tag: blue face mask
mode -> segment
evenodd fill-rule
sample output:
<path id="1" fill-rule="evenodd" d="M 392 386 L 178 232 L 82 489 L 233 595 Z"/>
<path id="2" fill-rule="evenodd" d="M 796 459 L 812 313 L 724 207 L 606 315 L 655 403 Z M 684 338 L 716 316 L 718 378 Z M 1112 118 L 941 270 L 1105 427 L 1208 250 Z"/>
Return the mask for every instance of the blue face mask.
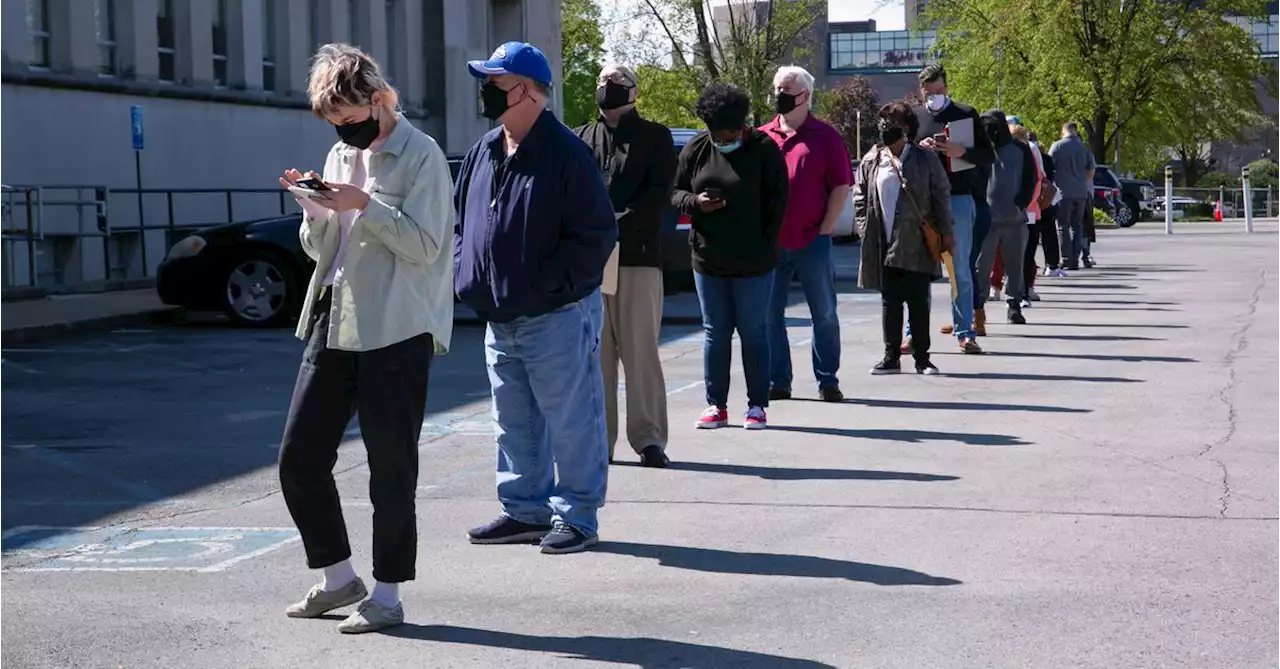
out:
<path id="1" fill-rule="evenodd" d="M 728 154 L 741 148 L 742 140 L 738 139 L 733 142 L 733 143 L 725 145 L 719 144 L 715 144 L 715 149 L 724 154 Z"/>

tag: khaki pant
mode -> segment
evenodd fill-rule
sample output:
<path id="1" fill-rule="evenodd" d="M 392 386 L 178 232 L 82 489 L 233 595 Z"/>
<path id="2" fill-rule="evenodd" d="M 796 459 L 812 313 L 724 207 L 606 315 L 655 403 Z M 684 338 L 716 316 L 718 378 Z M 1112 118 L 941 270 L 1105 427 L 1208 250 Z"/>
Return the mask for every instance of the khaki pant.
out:
<path id="1" fill-rule="evenodd" d="M 661 269 L 648 267 L 620 267 L 616 295 L 604 295 L 604 316 L 601 345 L 609 451 L 612 458 L 619 431 L 618 420 L 618 363 L 622 364 L 626 379 L 626 436 L 633 450 L 638 454 L 647 446 L 656 445 L 665 450 L 669 431 L 665 382 L 658 348 L 664 295 Z"/>

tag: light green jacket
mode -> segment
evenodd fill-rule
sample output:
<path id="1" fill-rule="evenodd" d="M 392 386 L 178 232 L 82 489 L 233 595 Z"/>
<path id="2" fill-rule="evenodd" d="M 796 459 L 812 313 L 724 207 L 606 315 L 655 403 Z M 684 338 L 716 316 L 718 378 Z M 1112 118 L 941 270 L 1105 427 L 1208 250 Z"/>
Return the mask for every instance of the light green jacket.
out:
<path id="1" fill-rule="evenodd" d="M 351 351 L 367 351 L 382 348 L 428 332 L 433 336 L 436 353 L 445 353 L 450 345 L 453 322 L 453 270 L 452 245 L 455 214 L 452 199 L 452 183 L 445 155 L 436 142 L 400 115 L 397 125 L 378 152 L 373 153 L 368 168 L 370 201 L 354 223 L 346 247 L 342 273 L 334 285 L 327 348 Z M 339 247 L 340 226 L 336 212 L 317 217 L 305 214 L 300 230 L 301 247 L 317 264 L 308 287 L 296 334 L 304 341 L 309 335 L 319 293 Z M 357 150 L 340 142 L 334 145 L 326 159 L 323 176 L 326 181 L 350 183 Z"/>

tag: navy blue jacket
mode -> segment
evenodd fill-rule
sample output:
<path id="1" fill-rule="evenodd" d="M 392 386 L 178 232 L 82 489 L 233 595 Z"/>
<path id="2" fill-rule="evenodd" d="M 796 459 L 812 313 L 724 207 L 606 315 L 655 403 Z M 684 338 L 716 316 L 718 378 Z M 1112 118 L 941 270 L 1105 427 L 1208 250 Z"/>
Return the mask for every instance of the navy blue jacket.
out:
<path id="1" fill-rule="evenodd" d="M 511 157 L 506 156 L 501 126 L 485 134 L 464 158 L 454 189 L 456 216 L 454 235 L 454 289 L 461 301 L 485 320 L 500 323 L 541 315 L 584 298 L 601 287 L 603 270 L 619 236 L 612 203 L 595 160 L 587 146 L 549 111 L 544 111 Z"/>

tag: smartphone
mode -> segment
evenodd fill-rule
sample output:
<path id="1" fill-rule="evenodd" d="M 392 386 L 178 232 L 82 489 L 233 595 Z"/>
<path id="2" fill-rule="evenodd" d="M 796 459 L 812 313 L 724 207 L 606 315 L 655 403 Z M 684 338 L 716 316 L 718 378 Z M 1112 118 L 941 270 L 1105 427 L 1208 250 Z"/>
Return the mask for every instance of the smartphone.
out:
<path id="1" fill-rule="evenodd" d="M 709 187 L 704 189 L 704 193 L 710 198 L 717 200 L 723 200 L 724 198 L 723 191 L 719 188 Z"/>
<path id="2" fill-rule="evenodd" d="M 300 187 L 315 191 L 322 191 L 333 190 L 329 186 L 320 179 L 309 177 L 305 177 L 296 182 Z"/>
<path id="3" fill-rule="evenodd" d="M 938 133 L 933 135 L 933 140 L 938 143 L 944 143 L 948 141 L 947 135 L 944 133 Z"/>

